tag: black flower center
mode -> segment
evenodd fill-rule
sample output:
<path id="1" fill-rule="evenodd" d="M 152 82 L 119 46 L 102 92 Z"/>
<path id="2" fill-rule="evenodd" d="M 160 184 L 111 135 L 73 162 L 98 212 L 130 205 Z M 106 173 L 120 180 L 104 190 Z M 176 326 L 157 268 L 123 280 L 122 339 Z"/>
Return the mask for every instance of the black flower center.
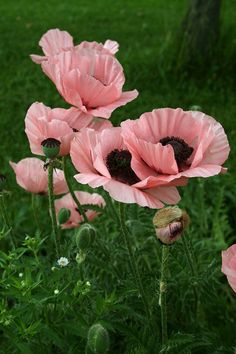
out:
<path id="1" fill-rule="evenodd" d="M 41 146 L 49 148 L 53 148 L 58 147 L 61 145 L 61 142 L 58 140 L 54 138 L 48 138 L 46 139 L 41 142 Z"/>
<path id="2" fill-rule="evenodd" d="M 175 159 L 177 164 L 180 169 L 183 168 L 187 160 L 191 155 L 194 149 L 187 144 L 183 139 L 176 137 L 173 136 L 169 137 L 170 136 L 163 138 L 160 141 L 160 142 L 163 146 L 170 145 L 171 145 L 174 151 L 174 153 Z"/>
<path id="3" fill-rule="evenodd" d="M 106 165 L 112 177 L 121 182 L 130 185 L 134 184 L 140 181 L 139 179 L 131 167 L 131 160 L 132 156 L 130 152 L 127 150 L 121 150 L 115 149 L 108 154 L 106 158 Z"/>

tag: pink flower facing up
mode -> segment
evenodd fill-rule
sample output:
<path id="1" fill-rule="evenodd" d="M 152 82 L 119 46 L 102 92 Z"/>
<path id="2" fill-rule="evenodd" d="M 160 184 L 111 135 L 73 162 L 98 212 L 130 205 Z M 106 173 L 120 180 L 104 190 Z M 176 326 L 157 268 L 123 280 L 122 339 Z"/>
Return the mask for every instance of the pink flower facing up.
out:
<path id="1" fill-rule="evenodd" d="M 109 193 L 111 197 L 118 201 L 125 203 L 136 203 L 142 206 L 147 206 L 151 208 L 159 208 L 163 207 L 163 203 L 174 204 L 178 202 L 180 198 L 177 189 L 169 186 L 153 187 L 149 187 L 147 183 L 148 179 L 140 179 L 131 167 L 131 155 L 123 141 L 121 134 L 121 128 L 115 128 L 105 129 L 99 132 L 87 128 L 82 130 L 76 136 L 71 145 L 71 155 L 72 161 L 75 167 L 80 173 L 75 176 L 75 179 L 82 184 L 88 184 L 94 188 L 101 186 Z"/>
<path id="2" fill-rule="evenodd" d="M 74 47 L 72 36 L 66 31 L 62 31 L 58 29 L 51 29 L 44 34 L 41 38 L 39 44 L 43 51 L 46 56 L 34 55 L 34 54 L 30 56 L 35 63 L 40 64 L 44 61 L 47 61 L 49 57 L 60 53 L 66 51 L 73 49 L 87 49 L 94 50 L 100 53 L 110 55 L 114 55 L 119 49 L 119 44 L 115 41 L 110 40 L 106 40 L 104 44 L 93 41 L 93 42 L 84 41 Z"/>
<path id="3" fill-rule="evenodd" d="M 57 216 L 60 210 L 60 209 L 64 208 L 69 209 L 71 213 L 70 217 L 66 223 L 61 226 L 64 228 L 68 228 L 79 227 L 81 222 L 83 221 L 83 217 L 81 216 L 73 199 L 70 194 L 66 194 L 66 195 L 59 199 L 55 200 L 55 205 Z M 81 205 L 91 204 L 103 207 L 105 206 L 105 202 L 103 198 L 99 194 L 93 193 L 95 194 L 91 194 L 87 192 L 77 191 L 75 194 Z M 91 210 L 87 210 L 86 215 L 89 221 L 93 220 L 99 213 L 97 211 Z"/>
<path id="4" fill-rule="evenodd" d="M 226 250 L 224 251 L 222 251 L 222 271 L 227 277 L 227 279 L 234 292 L 236 292 L 236 244 L 234 244 Z"/>
<path id="5" fill-rule="evenodd" d="M 224 170 L 221 166 L 226 160 L 230 150 L 227 137 L 221 125 L 212 118 L 200 112 L 186 112 L 179 108 L 177 109 L 164 108 L 154 110 L 151 112 L 145 113 L 137 120 L 128 120 L 121 123 L 124 141 L 132 155 L 131 167 L 140 180 L 148 179 L 148 185 L 160 185 L 163 183 L 176 183 L 176 180 L 183 181 L 190 177 L 208 177 L 218 174 Z"/>
<path id="6" fill-rule="evenodd" d="M 47 194 L 47 188 L 48 184 L 47 179 L 47 171 L 44 170 L 44 162 L 37 158 L 25 158 L 18 162 L 19 163 L 9 162 L 14 171 L 16 175 L 16 179 L 18 184 L 24 189 L 32 193 L 41 194 Z M 63 171 L 58 169 L 54 169 L 53 173 L 54 185 L 54 194 L 58 195 L 68 192 L 68 188 L 65 180 Z"/>
<path id="7" fill-rule="evenodd" d="M 108 119 L 113 111 L 117 108 L 131 101 L 136 98 L 138 94 L 137 90 L 122 92 L 122 89 L 125 82 L 125 78 L 122 66 L 114 56 L 102 53 L 104 52 L 93 49 L 89 49 L 84 46 L 73 47 L 67 50 L 63 50 L 56 54 L 48 56 L 46 60 L 42 61 L 41 65 L 44 72 L 54 83 L 62 96 L 68 103 L 74 106 L 85 115 L 99 117 Z"/>

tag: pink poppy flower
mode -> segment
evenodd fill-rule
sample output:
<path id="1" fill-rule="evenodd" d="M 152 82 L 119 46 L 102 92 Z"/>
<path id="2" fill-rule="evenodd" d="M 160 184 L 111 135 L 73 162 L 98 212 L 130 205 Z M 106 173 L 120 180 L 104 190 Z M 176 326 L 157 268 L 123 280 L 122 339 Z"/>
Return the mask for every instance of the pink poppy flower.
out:
<path id="1" fill-rule="evenodd" d="M 114 55 L 119 49 L 119 44 L 115 41 L 110 40 L 106 40 L 104 44 L 96 42 L 95 41 L 91 42 L 83 41 L 78 45 L 74 46 L 72 36 L 66 31 L 62 31 L 58 29 L 51 29 L 44 34 L 41 38 L 39 44 L 43 51 L 45 56 L 36 55 L 32 54 L 30 57 L 35 63 L 40 64 L 44 61 L 47 61 L 48 57 L 52 56 L 61 52 L 70 50 L 74 48 L 79 49 L 88 49 L 96 51 L 105 54 L 110 55 Z"/>
<path id="2" fill-rule="evenodd" d="M 59 199 L 55 200 L 55 205 L 57 216 L 60 210 L 60 209 L 65 208 L 69 209 L 71 213 L 69 220 L 65 223 L 64 223 L 62 227 L 64 228 L 68 228 L 79 227 L 81 222 L 83 221 L 83 216 L 81 216 L 73 199 L 69 193 Z M 85 205 L 90 204 L 97 205 L 101 207 L 105 207 L 105 202 L 103 198 L 98 194 L 95 193 L 91 194 L 87 192 L 80 191 L 76 191 L 75 194 L 81 205 Z M 87 210 L 86 215 L 89 221 L 93 220 L 99 213 L 97 211 L 91 210 Z"/>
<path id="3" fill-rule="evenodd" d="M 18 184 L 24 189 L 32 193 L 41 194 L 46 194 L 48 186 L 47 171 L 44 170 L 44 162 L 37 158 L 26 158 L 19 161 L 18 163 L 10 162 L 10 164 L 14 171 L 16 175 L 16 179 Z M 59 194 L 68 193 L 68 188 L 65 180 L 63 171 L 58 169 L 54 169 L 53 173 L 54 185 L 54 194 L 58 195 Z"/>
<path id="4" fill-rule="evenodd" d="M 236 292 L 236 244 L 234 244 L 226 250 L 224 251 L 222 251 L 222 271 L 227 277 L 227 279 L 234 292 Z"/>
<path id="5" fill-rule="evenodd" d="M 92 50 L 77 48 L 73 48 L 70 50 L 61 52 L 53 56 L 48 57 L 48 60 L 42 62 L 41 65 L 44 72 L 54 83 L 62 96 L 68 103 L 76 107 L 85 114 L 108 119 L 113 111 L 117 108 L 131 101 L 136 98 L 138 94 L 137 90 L 122 92 L 122 89 L 125 82 L 125 78 L 122 66 L 115 57 Z"/>
<path id="6" fill-rule="evenodd" d="M 131 155 L 123 141 L 121 134 L 121 128 L 115 128 L 105 129 L 99 132 L 87 128 L 80 131 L 76 136 L 71 145 L 71 157 L 75 168 L 81 173 L 74 176 L 77 181 L 83 184 L 88 184 L 94 188 L 101 186 L 109 193 L 111 197 L 118 201 L 125 203 L 136 203 L 142 206 L 147 206 L 151 208 L 159 208 L 163 207 L 163 203 L 174 204 L 178 202 L 180 198 L 176 187 L 162 186 L 155 188 L 147 188 L 147 180 L 140 180 L 132 169 L 130 164 L 131 160 Z"/>
<path id="7" fill-rule="evenodd" d="M 132 155 L 131 166 L 140 180 L 148 179 L 147 186 L 171 182 L 180 179 L 192 177 L 208 177 L 218 174 L 223 171 L 221 166 L 226 160 L 230 150 L 227 137 L 222 126 L 211 117 L 199 112 L 186 112 L 181 109 L 162 108 L 151 111 L 153 112 L 144 113 L 138 120 L 128 120 L 121 123 L 122 129 L 122 134 L 125 143 Z"/>
<path id="8" fill-rule="evenodd" d="M 25 131 L 27 135 L 28 139 L 30 143 L 30 147 L 33 154 L 44 155 L 41 144 L 44 140 L 52 138 L 57 139 L 60 143 L 60 156 L 66 155 L 69 153 L 71 140 L 73 139 L 74 135 L 73 129 L 77 131 L 82 127 L 88 125 L 92 120 L 83 119 L 83 117 L 80 121 L 78 110 L 74 109 L 75 108 L 65 109 L 60 108 L 52 109 L 41 103 L 33 103 L 30 107 L 27 113 L 25 120 Z"/>

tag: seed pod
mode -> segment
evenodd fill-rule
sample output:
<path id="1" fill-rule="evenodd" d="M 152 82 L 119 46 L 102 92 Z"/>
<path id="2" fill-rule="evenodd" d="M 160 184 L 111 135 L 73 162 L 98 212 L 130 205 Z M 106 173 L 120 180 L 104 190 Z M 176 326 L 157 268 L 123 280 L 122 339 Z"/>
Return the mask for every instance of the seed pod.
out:
<path id="1" fill-rule="evenodd" d="M 188 215 L 185 211 L 180 209 L 177 205 L 173 207 L 168 207 L 158 210 L 153 219 L 153 225 L 154 223 L 157 238 L 164 244 L 171 244 L 178 240 L 182 235 L 184 230 L 189 224 L 190 220 Z"/>
<path id="2" fill-rule="evenodd" d="M 1 192 L 4 188 L 6 184 L 6 177 L 4 175 L 0 174 L 0 190 Z"/>
<path id="3" fill-rule="evenodd" d="M 47 158 L 52 159 L 54 159 L 59 154 L 61 142 L 56 139 L 52 138 L 48 138 L 44 140 L 41 143 L 42 148 L 43 152 Z"/>
<path id="4" fill-rule="evenodd" d="M 103 354 L 107 353 L 107 352 L 109 348 L 109 336 L 108 331 L 100 324 L 98 323 L 91 326 L 88 332 L 88 336 L 87 341 L 88 347 L 91 349 L 92 353 Z"/>
<path id="5" fill-rule="evenodd" d="M 92 226 L 89 224 L 83 224 L 76 232 L 75 241 L 76 239 L 76 244 L 80 250 L 85 251 L 89 248 L 94 241 L 96 236 L 96 229 Z"/>
<path id="6" fill-rule="evenodd" d="M 61 208 L 58 214 L 58 221 L 60 225 L 64 224 L 65 223 L 69 220 L 71 213 L 71 211 L 69 209 L 65 208 Z"/>

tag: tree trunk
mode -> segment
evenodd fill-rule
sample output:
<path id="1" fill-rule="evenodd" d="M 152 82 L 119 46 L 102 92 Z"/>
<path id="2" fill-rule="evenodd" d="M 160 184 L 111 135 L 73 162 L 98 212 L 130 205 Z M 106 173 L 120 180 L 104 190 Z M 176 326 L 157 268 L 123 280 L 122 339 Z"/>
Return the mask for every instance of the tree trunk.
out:
<path id="1" fill-rule="evenodd" d="M 212 55 L 219 36 L 220 21 L 219 20 L 220 16 L 221 0 L 190 0 L 190 4 L 188 10 L 182 23 L 181 46 L 179 53 L 179 61 L 183 63 L 192 65 L 199 64 L 203 65 L 208 62 Z"/>

